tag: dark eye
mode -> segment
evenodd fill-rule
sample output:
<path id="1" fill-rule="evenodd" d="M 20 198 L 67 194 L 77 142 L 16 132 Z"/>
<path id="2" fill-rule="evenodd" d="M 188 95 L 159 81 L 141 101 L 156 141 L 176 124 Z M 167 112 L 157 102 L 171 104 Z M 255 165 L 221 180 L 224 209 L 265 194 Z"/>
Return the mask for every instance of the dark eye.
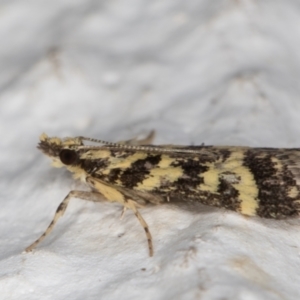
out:
<path id="1" fill-rule="evenodd" d="M 77 153 L 73 150 L 67 149 L 65 149 L 61 151 L 59 155 L 61 162 L 66 165 L 70 165 L 74 163 L 76 161 L 77 157 Z"/>

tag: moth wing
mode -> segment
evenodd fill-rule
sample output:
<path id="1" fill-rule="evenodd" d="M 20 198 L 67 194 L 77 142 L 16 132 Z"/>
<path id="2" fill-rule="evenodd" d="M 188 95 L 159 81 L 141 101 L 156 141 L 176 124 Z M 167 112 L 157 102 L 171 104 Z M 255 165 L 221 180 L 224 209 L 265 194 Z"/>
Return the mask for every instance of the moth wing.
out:
<path id="1" fill-rule="evenodd" d="M 284 149 L 278 153 L 273 156 L 278 159 L 282 166 L 288 170 L 292 173 L 296 182 L 296 184 L 300 186 L 300 149 Z"/>
<path id="2" fill-rule="evenodd" d="M 149 203 L 156 204 L 162 203 L 163 201 L 162 197 L 153 194 L 145 191 L 142 191 L 126 188 L 122 186 L 108 183 L 100 179 L 92 177 L 87 177 L 87 183 L 95 190 L 101 194 L 110 201 L 115 202 L 122 202 L 128 200 L 133 200 L 142 205 Z"/>

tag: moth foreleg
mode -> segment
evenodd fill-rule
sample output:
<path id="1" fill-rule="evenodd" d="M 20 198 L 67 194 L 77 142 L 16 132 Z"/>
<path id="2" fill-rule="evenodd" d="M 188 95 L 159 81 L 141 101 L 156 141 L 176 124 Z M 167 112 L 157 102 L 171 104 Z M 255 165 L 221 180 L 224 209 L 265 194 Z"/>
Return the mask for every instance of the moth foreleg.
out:
<path id="1" fill-rule="evenodd" d="M 140 223 L 144 229 L 146 234 L 148 244 L 149 252 L 149 256 L 153 256 L 153 250 L 152 237 L 148 226 L 146 222 L 143 218 L 142 216 L 137 209 L 137 208 L 139 205 L 139 204 L 132 200 L 128 199 L 125 203 L 124 205 L 128 208 L 129 208 L 133 211 Z"/>
<path id="2" fill-rule="evenodd" d="M 68 205 L 71 198 L 80 198 L 85 200 L 90 201 L 96 202 L 105 201 L 105 200 L 101 194 L 93 192 L 82 191 L 78 191 L 74 190 L 69 192 L 69 193 L 60 204 L 57 209 L 53 218 L 53 219 L 44 233 L 33 243 L 24 250 L 27 252 L 32 251 L 40 242 L 44 240 L 47 235 L 52 231 L 59 218 L 63 215 Z"/>

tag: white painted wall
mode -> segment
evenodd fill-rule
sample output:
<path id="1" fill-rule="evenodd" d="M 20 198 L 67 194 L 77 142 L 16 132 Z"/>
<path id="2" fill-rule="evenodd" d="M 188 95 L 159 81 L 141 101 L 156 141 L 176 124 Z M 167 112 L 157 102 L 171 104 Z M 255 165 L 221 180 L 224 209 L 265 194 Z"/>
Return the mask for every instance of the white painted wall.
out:
<path id="1" fill-rule="evenodd" d="M 123 220 L 119 219 L 122 208 L 117 204 L 95 204 L 73 199 L 64 217 L 60 220 L 52 234 L 31 254 L 21 252 L 47 228 L 58 205 L 71 189 L 84 189 L 83 185 L 73 181 L 66 171 L 51 168 L 47 159 L 35 147 L 42 132 L 60 137 L 83 135 L 114 141 L 144 135 L 154 128 L 157 134 L 156 143 L 240 145 L 286 147 L 299 147 L 300 117 L 300 3 L 296 0 L 213 0 L 139 0 L 5 1 L 0 1 L 0 206 L 0 299 L 65 299 L 236 299 L 240 300 L 273 299 L 300 299 L 300 220 L 275 221 L 244 217 L 232 212 L 200 206 L 185 207 L 165 206 L 144 208 L 142 212 L 150 227 L 154 239 L 155 255 L 149 259 L 144 232 L 131 212 L 127 212 Z"/>

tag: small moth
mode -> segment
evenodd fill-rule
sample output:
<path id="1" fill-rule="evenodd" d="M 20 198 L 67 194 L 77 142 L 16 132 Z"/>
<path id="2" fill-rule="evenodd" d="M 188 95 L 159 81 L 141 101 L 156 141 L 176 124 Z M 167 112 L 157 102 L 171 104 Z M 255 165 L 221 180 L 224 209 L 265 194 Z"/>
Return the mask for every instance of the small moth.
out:
<path id="1" fill-rule="evenodd" d="M 25 251 L 30 251 L 50 233 L 58 220 L 64 213 L 71 198 L 79 198 L 90 201 L 99 202 L 104 201 L 119 202 L 124 208 L 123 212 L 127 209 L 131 209 L 138 219 L 146 234 L 150 256 L 153 255 L 152 238 L 147 224 L 138 210 L 148 204 L 154 204 L 188 202 L 199 202 L 203 204 L 232 210 L 246 215 L 277 219 L 296 216 L 300 215 L 300 149 L 257 148 L 243 147 L 209 146 L 184 146 L 162 145 L 156 146 L 150 145 L 154 135 L 153 131 L 145 140 L 131 140 L 118 143 L 113 143 L 85 137 L 80 137 L 60 139 L 42 134 L 38 148 L 53 160 L 53 165 L 57 167 L 65 167 L 74 174 L 74 178 L 82 180 L 91 188 L 91 192 L 73 190 L 64 199 L 58 207 L 52 221 L 41 237 L 28 247 Z M 97 146 L 84 144 L 84 141 L 98 143 Z"/>

